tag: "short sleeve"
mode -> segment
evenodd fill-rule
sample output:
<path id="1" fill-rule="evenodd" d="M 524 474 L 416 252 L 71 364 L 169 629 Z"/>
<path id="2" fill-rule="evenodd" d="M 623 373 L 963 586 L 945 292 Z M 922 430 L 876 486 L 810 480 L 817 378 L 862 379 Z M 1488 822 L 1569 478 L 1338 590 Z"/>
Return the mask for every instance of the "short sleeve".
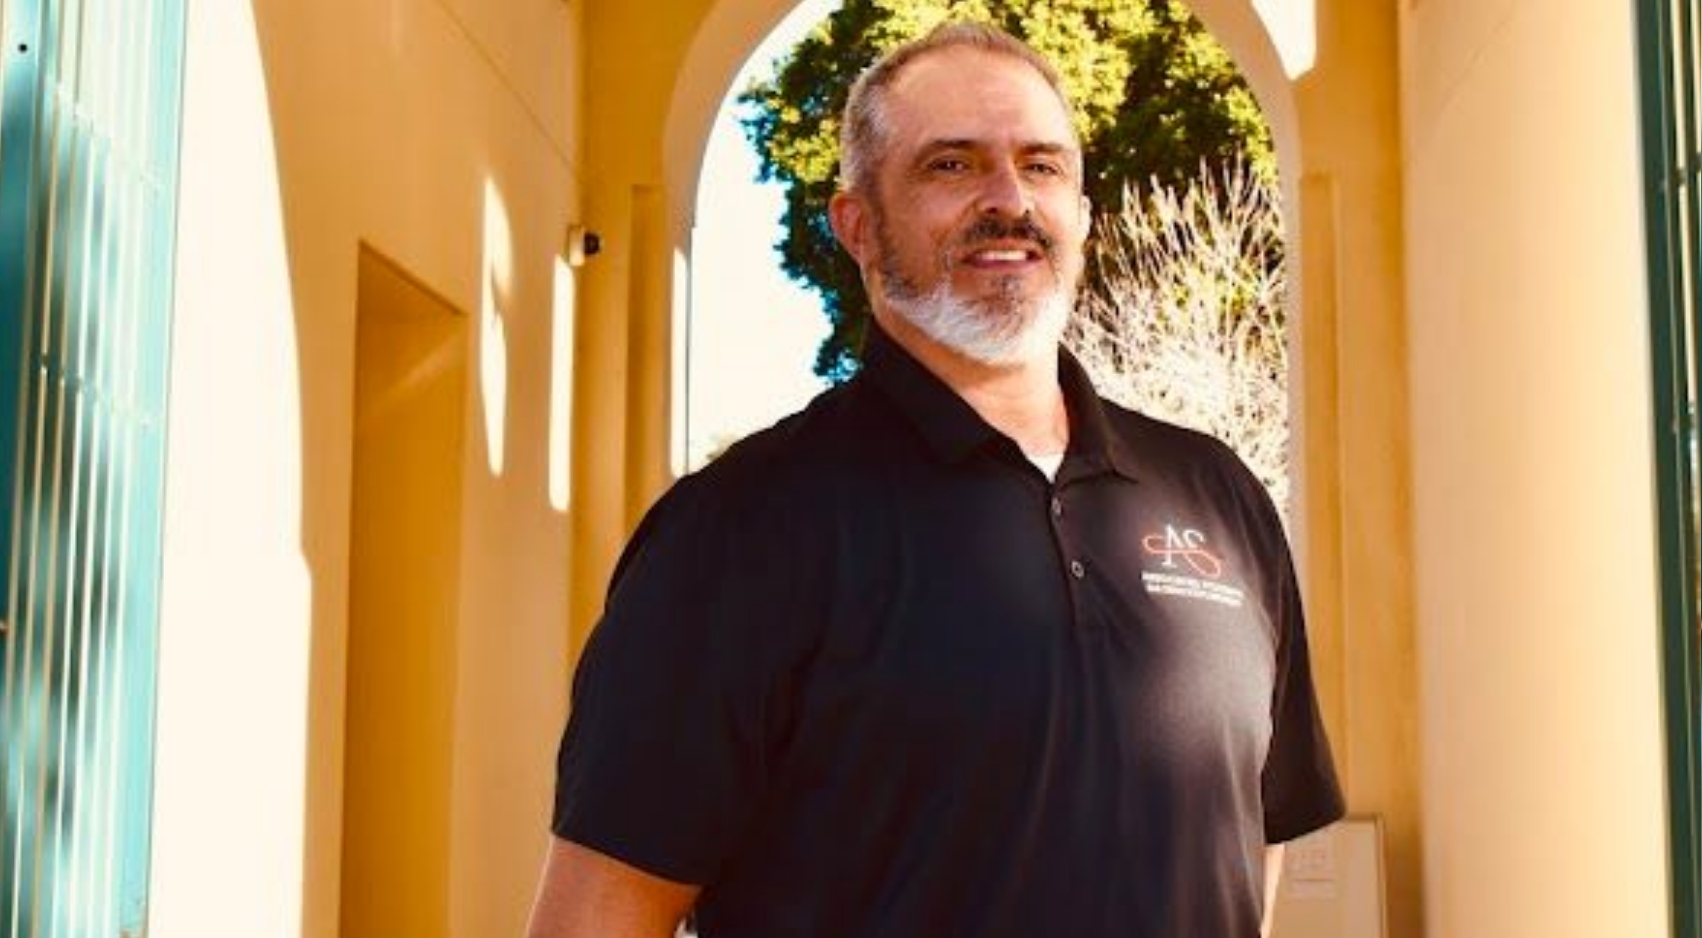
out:
<path id="1" fill-rule="evenodd" d="M 1279 636 L 1277 671 L 1272 707 L 1273 734 L 1261 780 L 1266 841 L 1273 844 L 1291 840 L 1332 823 L 1344 814 L 1344 803 L 1315 694 L 1300 594 L 1291 558 L 1278 529 L 1279 575 L 1275 605 Z"/>
<path id="2" fill-rule="evenodd" d="M 698 885 L 709 881 L 749 824 L 766 784 L 777 684 L 773 650 L 762 638 L 771 604 L 764 601 L 766 563 L 751 563 L 727 509 L 688 476 L 648 514 L 618 563 L 603 617 L 591 633 L 575 675 L 570 716 L 559 748 L 557 786 L 552 828 L 555 834 L 664 878 Z"/>

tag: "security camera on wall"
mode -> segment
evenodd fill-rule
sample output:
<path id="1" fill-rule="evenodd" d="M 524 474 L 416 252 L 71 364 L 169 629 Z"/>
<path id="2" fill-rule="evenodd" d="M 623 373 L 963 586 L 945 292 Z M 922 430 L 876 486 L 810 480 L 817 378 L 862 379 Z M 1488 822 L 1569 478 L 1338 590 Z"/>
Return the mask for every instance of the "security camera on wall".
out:
<path id="1" fill-rule="evenodd" d="M 582 225 L 575 224 L 568 227 L 566 239 L 566 249 L 568 264 L 573 267 L 582 266 L 587 258 L 598 254 L 602 247 L 600 236 L 595 232 L 589 230 Z"/>

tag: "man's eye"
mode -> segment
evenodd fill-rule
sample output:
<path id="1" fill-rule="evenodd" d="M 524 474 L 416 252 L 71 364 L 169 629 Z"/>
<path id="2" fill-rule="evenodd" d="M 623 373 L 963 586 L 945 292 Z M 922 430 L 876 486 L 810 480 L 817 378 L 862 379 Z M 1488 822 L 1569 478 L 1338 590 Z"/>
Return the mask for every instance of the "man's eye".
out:
<path id="1" fill-rule="evenodd" d="M 1058 176 L 1063 175 L 1064 171 L 1062 167 L 1056 164 L 1047 162 L 1038 162 L 1029 164 L 1028 170 L 1031 174 L 1046 176 Z"/>
<path id="2" fill-rule="evenodd" d="M 931 171 L 939 173 L 959 173 L 968 169 L 968 162 L 960 158 L 949 157 L 932 160 L 927 166 Z"/>

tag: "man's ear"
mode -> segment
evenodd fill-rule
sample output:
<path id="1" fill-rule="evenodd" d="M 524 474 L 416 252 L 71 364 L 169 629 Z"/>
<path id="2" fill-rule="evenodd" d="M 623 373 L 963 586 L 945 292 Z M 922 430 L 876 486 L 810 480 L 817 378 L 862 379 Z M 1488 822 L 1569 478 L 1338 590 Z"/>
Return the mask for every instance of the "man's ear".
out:
<path id="1" fill-rule="evenodd" d="M 864 266 L 865 255 L 869 248 L 869 240 L 872 234 L 869 207 L 862 197 L 854 193 L 839 191 L 832 196 L 829 206 L 829 221 L 837 239 L 860 267 Z"/>

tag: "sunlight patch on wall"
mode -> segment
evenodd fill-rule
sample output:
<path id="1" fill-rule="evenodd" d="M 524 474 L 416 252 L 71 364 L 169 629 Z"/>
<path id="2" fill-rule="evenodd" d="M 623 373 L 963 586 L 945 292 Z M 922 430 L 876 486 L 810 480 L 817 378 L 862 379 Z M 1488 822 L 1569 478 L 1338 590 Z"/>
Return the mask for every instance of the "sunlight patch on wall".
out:
<path id="1" fill-rule="evenodd" d="M 672 370 L 670 378 L 670 436 L 669 447 L 671 472 L 677 477 L 689 470 L 690 409 L 688 403 L 690 372 L 691 317 L 691 265 L 684 249 L 676 247 L 673 253 L 673 268 L 671 348 Z"/>
<path id="2" fill-rule="evenodd" d="M 512 230 L 503 196 L 494 180 L 487 178 L 485 190 L 482 286 L 479 336 L 479 380 L 488 464 L 492 477 L 501 477 L 504 468 L 508 367 L 505 318 L 512 298 L 513 261 Z"/>
<path id="3" fill-rule="evenodd" d="M 253 11 L 248 3 L 191 4 L 187 47 L 168 449 L 152 875 L 149 935 L 299 934 L 306 842 L 308 703 L 314 583 L 302 545 L 303 437 L 300 359 L 274 129 Z"/>
<path id="4" fill-rule="evenodd" d="M 570 500 L 571 430 L 573 368 L 573 342 L 576 306 L 575 279 L 573 270 L 566 259 L 558 256 L 555 260 L 552 311 L 548 462 L 548 494 L 551 507 L 558 512 L 567 512 Z"/>
<path id="5" fill-rule="evenodd" d="M 1316 52 L 1316 0 L 1254 0 L 1253 6 L 1264 22 L 1281 59 L 1286 75 L 1291 79 L 1296 79 L 1310 71 L 1315 64 Z"/>

